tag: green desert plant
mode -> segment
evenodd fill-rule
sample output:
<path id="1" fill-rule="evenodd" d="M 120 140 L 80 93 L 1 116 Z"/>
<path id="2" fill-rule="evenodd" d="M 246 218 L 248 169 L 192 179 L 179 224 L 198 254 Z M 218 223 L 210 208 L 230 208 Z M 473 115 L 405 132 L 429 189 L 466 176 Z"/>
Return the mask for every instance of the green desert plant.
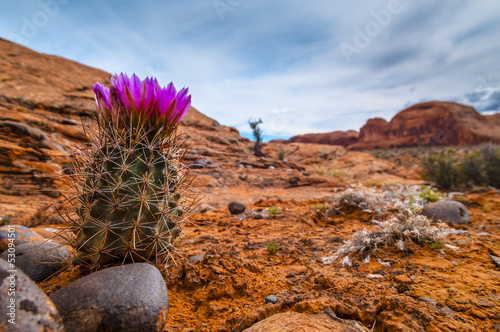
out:
<path id="1" fill-rule="evenodd" d="M 439 240 L 435 241 L 429 241 L 430 244 L 432 249 L 437 250 L 443 249 L 441 248 L 443 247 Z"/>
<path id="2" fill-rule="evenodd" d="M 276 206 L 273 205 L 268 208 L 268 214 L 270 215 L 274 215 L 278 214 L 282 212 L 280 208 Z"/>
<path id="3" fill-rule="evenodd" d="M 186 139 L 177 134 L 178 123 L 189 107 L 191 98 L 186 88 L 177 92 L 171 83 L 162 89 L 155 79 L 140 80 L 135 74 L 130 78 L 122 74 L 112 77 L 110 89 L 96 82 L 94 86 L 98 108 L 98 130 L 86 129 L 91 142 L 74 152 L 74 169 L 67 180 L 73 194 L 67 197 L 68 204 L 65 213 L 67 228 L 74 234 L 69 243 L 76 251 L 75 264 L 83 264 L 93 269 L 115 262 L 138 261 L 147 261 L 160 265 L 172 256 L 172 251 L 182 231 L 182 227 L 191 217 L 195 200 L 192 189 L 185 180 L 188 172 L 184 157 L 187 150 Z"/>
<path id="4" fill-rule="evenodd" d="M 253 135 L 255 139 L 255 143 L 253 148 L 254 152 L 254 154 L 259 156 L 262 155 L 261 149 L 262 135 L 262 129 L 260 128 L 260 124 L 262 124 L 262 120 L 260 119 L 256 121 L 249 120 L 249 125 L 252 130 Z"/>
<path id="5" fill-rule="evenodd" d="M 468 152 L 461 158 L 457 158 L 451 150 L 444 151 L 441 155 L 433 155 L 422 158 L 422 165 L 425 170 L 424 177 L 436 183 L 439 187 L 447 189 L 451 188 L 481 186 L 492 186 L 496 188 L 500 188 L 500 149 L 491 144 L 487 144 Z"/>
<path id="6" fill-rule="evenodd" d="M 269 254 L 273 255 L 277 253 L 281 248 L 279 244 L 274 240 L 272 241 L 268 241 L 266 245 L 267 251 Z"/>
<path id="7" fill-rule="evenodd" d="M 436 202 L 440 200 L 441 200 L 441 194 L 437 191 L 432 188 L 425 185 L 423 185 L 421 189 L 421 194 L 420 192 L 419 197 L 429 202 Z"/>
<path id="8" fill-rule="evenodd" d="M 465 185 L 470 186 L 492 186 L 496 188 L 500 188 L 500 149 L 491 144 L 487 144 L 474 151 L 466 154 L 459 164 L 459 168 L 463 175 Z"/>
<path id="9" fill-rule="evenodd" d="M 457 162 L 455 158 L 452 150 L 448 150 L 441 155 L 442 156 L 433 155 L 422 158 L 421 163 L 425 170 L 424 177 L 434 182 L 441 188 L 450 189 L 448 188 L 460 187 L 460 176 L 459 171 L 456 165 Z"/>
<path id="10" fill-rule="evenodd" d="M 278 160 L 279 160 L 283 161 L 285 156 L 287 152 L 286 148 L 285 150 L 281 145 L 279 148 L 278 156 Z"/>

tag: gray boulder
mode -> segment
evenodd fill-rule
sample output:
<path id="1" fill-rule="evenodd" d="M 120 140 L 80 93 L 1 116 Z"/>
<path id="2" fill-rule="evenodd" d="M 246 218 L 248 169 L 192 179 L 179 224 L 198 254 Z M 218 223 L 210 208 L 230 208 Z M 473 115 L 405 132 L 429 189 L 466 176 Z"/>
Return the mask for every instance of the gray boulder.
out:
<path id="1" fill-rule="evenodd" d="M 432 203 L 425 206 L 422 211 L 421 214 L 430 218 L 445 220 L 446 221 L 450 221 L 454 224 L 467 224 L 470 220 L 470 215 L 466 207 L 462 203 L 454 201 L 441 201 Z"/>
<path id="2" fill-rule="evenodd" d="M 61 318 L 58 313 L 56 308 L 52 302 L 38 286 L 25 274 L 19 269 L 14 273 L 15 266 L 11 266 L 6 260 L 0 259 L 0 306 L 2 310 L 0 317 L 0 331 L 11 332 L 60 332 L 64 331 Z M 15 291 L 11 290 L 15 287 Z"/>
<path id="3" fill-rule="evenodd" d="M 113 267 L 88 275 L 64 287 L 52 295 L 51 299 L 58 309 L 67 330 L 76 332 L 107 331 L 162 331 L 167 320 L 169 307 L 168 292 L 163 278 L 159 270 L 152 265 L 144 263 L 137 263 Z"/>
<path id="4" fill-rule="evenodd" d="M 30 277 L 34 282 L 41 282 L 55 273 L 63 267 L 63 263 L 70 255 L 70 251 L 65 247 L 60 244 L 51 242 L 34 242 L 21 244 L 15 247 L 15 265 Z M 9 252 L 5 251 L 0 256 L 3 259 L 7 260 Z"/>

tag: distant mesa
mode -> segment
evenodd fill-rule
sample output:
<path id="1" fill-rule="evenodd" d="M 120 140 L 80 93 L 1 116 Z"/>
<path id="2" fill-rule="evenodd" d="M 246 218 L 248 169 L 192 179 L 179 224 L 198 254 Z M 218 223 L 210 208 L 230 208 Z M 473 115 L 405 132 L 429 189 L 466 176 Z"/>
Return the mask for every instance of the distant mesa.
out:
<path id="1" fill-rule="evenodd" d="M 336 145 L 341 145 L 352 150 L 424 146 L 443 146 L 476 145 L 491 142 L 495 144 L 500 144 L 500 113 L 484 116 L 477 112 L 473 107 L 451 102 L 430 101 L 413 105 L 401 111 L 389 122 L 381 118 L 369 119 L 360 130 L 359 134 L 355 131 L 336 131 L 328 133 L 299 135 L 291 138 L 283 143 L 297 142 Z"/>
<path id="2" fill-rule="evenodd" d="M 319 144 L 338 145 L 347 146 L 358 142 L 359 133 L 353 130 L 347 131 L 336 131 L 328 133 L 309 134 L 294 136 L 287 140 L 282 143 L 292 143 L 296 142 L 309 143 Z"/>

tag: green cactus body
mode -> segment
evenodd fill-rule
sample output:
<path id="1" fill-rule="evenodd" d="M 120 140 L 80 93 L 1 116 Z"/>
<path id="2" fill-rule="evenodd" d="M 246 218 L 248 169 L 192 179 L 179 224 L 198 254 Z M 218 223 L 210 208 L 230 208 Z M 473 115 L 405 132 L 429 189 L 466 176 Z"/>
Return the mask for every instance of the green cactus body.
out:
<path id="1" fill-rule="evenodd" d="M 127 145 L 122 143 L 107 144 L 101 148 L 95 148 L 80 169 L 84 169 L 81 175 L 81 187 L 77 212 L 80 220 L 79 226 L 76 230 L 76 245 L 78 249 L 76 263 L 87 263 L 94 266 L 121 260 L 150 261 L 163 256 L 181 231 L 175 222 L 184 214 L 182 208 L 179 204 L 180 196 L 178 192 L 179 184 L 179 177 L 177 169 L 173 164 L 176 160 L 171 158 L 167 158 L 159 143 L 151 144 L 146 140 Z"/>

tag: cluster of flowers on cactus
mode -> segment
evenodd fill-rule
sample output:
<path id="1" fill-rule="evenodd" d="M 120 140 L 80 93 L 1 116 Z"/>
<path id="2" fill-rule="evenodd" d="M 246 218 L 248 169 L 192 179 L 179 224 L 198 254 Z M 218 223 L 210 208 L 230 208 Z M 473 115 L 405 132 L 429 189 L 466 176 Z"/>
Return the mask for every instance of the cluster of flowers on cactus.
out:
<path id="1" fill-rule="evenodd" d="M 147 78 L 141 81 L 138 76 L 134 74 L 130 77 L 123 73 L 111 77 L 111 87 L 109 88 L 98 82 L 93 87 L 95 94 L 96 103 L 100 114 L 108 112 L 117 113 L 121 110 L 125 111 L 124 116 L 130 115 L 134 112 L 153 120 L 163 118 L 169 126 L 177 124 L 189 109 L 191 102 L 191 95 L 188 94 L 188 87 L 177 91 L 172 82 L 165 87 L 161 87 L 156 78 Z"/>

